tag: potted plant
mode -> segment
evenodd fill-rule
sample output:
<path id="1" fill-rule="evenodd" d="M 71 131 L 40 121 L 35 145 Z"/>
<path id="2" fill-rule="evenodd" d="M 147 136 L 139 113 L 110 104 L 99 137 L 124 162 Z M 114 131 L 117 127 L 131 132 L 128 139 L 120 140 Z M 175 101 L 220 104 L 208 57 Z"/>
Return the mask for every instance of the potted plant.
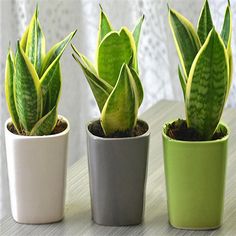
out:
<path id="1" fill-rule="evenodd" d="M 90 186 L 92 213 L 92 219 L 98 224 L 115 226 L 126 225 L 133 225 L 141 223 L 143 214 L 145 191 L 146 174 L 149 140 L 149 129 L 148 124 L 144 121 L 137 119 L 138 109 L 143 101 L 143 88 L 138 73 L 137 50 L 142 23 L 144 18 L 142 16 L 132 34 L 126 27 L 122 27 L 119 31 L 114 31 L 107 17 L 101 7 L 97 49 L 95 66 L 72 45 L 74 52 L 73 57 L 79 63 L 90 86 L 95 98 L 101 113 L 101 118 L 90 122 L 87 127 L 87 142 Z"/>
<path id="2" fill-rule="evenodd" d="M 232 66 L 231 37 L 232 25 L 230 5 L 229 3 L 226 9 L 225 16 L 221 34 L 217 33 L 214 27 L 212 20 L 208 1 L 206 0 L 202 9 L 198 24 L 197 33 L 191 23 L 179 13 L 172 9 L 169 9 L 169 20 L 182 69 L 179 68 L 179 77 L 183 91 L 185 103 L 186 120 L 176 120 L 165 124 L 163 128 L 163 137 L 164 159 L 169 220 L 170 224 L 176 228 L 187 229 L 212 229 L 220 227 L 222 223 L 222 219 L 224 199 L 225 174 L 227 154 L 227 144 L 229 133 L 229 128 L 225 124 L 220 122 L 220 120 L 229 91 L 232 78 Z"/>
<path id="3" fill-rule="evenodd" d="M 12 214 L 15 221 L 21 223 L 35 224 L 42 223 L 49 223 L 61 220 L 63 217 L 63 213 L 65 194 L 67 150 L 69 127 L 69 122 L 64 116 L 58 116 L 57 109 L 61 88 L 61 73 L 59 61 L 66 46 L 74 36 L 75 31 L 68 35 L 65 39 L 53 46 L 47 54 L 45 52 L 45 38 L 38 19 L 38 7 L 37 7 L 29 25 L 20 41 L 18 41 L 15 56 L 10 48 L 7 56 L 6 65 L 5 89 L 8 108 L 11 118 L 6 121 L 5 126 L 5 135 L 7 158 L 8 172 L 10 193 Z"/>

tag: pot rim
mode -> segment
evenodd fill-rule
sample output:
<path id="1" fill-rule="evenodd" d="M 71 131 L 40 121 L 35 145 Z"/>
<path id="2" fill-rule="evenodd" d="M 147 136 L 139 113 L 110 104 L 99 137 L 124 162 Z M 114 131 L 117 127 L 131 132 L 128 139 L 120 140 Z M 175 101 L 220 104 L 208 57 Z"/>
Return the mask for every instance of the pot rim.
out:
<path id="1" fill-rule="evenodd" d="M 130 140 L 137 139 L 145 137 L 150 136 L 151 132 L 150 133 L 150 128 L 148 123 L 142 119 L 136 119 L 143 122 L 147 125 L 148 129 L 147 130 L 144 134 L 138 136 L 132 137 L 113 138 L 106 138 L 97 136 L 93 134 L 89 131 L 88 126 L 92 123 L 98 120 L 100 120 L 99 118 L 95 119 L 90 120 L 92 121 L 87 122 L 86 127 L 86 131 L 87 135 L 94 139 L 99 140 L 109 141 L 113 141 Z"/>
<path id="2" fill-rule="evenodd" d="M 46 135 L 38 136 L 29 136 L 17 134 L 15 134 L 10 131 L 9 131 L 8 127 L 7 127 L 10 122 L 12 122 L 12 118 L 11 117 L 7 119 L 4 126 L 6 134 L 11 136 L 15 139 L 27 139 L 25 140 L 34 139 L 46 139 L 44 138 L 51 139 L 57 137 L 63 136 L 67 134 L 70 130 L 70 124 L 67 118 L 61 115 L 58 115 L 58 118 L 60 118 L 64 120 L 67 124 L 67 125 L 66 129 L 59 133 L 55 134 Z"/>
<path id="3" fill-rule="evenodd" d="M 229 126 L 225 123 L 221 121 L 220 121 L 218 125 L 222 125 L 227 131 L 227 134 L 223 137 L 220 139 L 204 141 L 190 141 L 180 140 L 174 139 L 168 136 L 165 132 L 165 128 L 167 124 L 174 123 L 172 122 L 179 120 L 177 119 L 164 123 L 164 125 L 162 127 L 162 136 L 163 138 L 169 140 L 167 141 L 173 142 L 185 144 L 211 144 L 216 143 L 223 142 L 229 139 L 230 130 Z"/>

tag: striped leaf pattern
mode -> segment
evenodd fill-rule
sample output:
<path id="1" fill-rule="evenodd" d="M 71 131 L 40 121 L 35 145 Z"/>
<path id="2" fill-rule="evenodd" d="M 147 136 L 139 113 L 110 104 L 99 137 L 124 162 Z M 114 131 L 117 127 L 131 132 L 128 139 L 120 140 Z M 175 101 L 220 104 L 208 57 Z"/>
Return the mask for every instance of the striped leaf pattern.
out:
<path id="1" fill-rule="evenodd" d="M 38 76 L 34 67 L 20 46 L 19 41 L 17 45 L 16 60 L 16 74 L 14 82 L 15 98 L 15 102 L 18 115 L 21 123 L 26 133 L 29 134 L 32 128 L 37 121 L 40 117 L 41 113 L 41 92 L 39 80 Z"/>
<path id="2" fill-rule="evenodd" d="M 42 63 L 45 56 L 45 38 L 38 20 L 38 8 L 36 8 L 34 15 L 31 21 L 28 29 L 26 46 L 25 51 L 26 54 L 29 59 L 35 68 L 37 73 L 39 74 L 41 70 Z M 24 39 L 22 43 L 23 45 L 24 43 Z"/>
<path id="3" fill-rule="evenodd" d="M 72 55 L 75 60 L 81 67 L 96 100 L 101 114 L 101 123 L 104 133 L 109 136 L 117 132 L 129 132 L 135 127 L 137 119 L 138 109 L 142 103 L 144 94 L 142 84 L 138 72 L 138 63 L 137 52 L 142 24 L 143 24 L 144 16 L 141 17 L 138 22 L 132 33 L 125 27 L 123 27 L 118 31 L 113 30 L 108 18 L 101 7 L 98 37 L 98 45 L 96 51 L 96 59 L 95 66 L 82 54 L 76 49 L 74 45 L 71 45 L 74 52 Z"/>
<path id="4" fill-rule="evenodd" d="M 35 136 L 50 135 L 53 130 L 56 124 L 57 120 L 57 114 L 56 105 L 51 111 L 44 116 L 37 122 L 33 128 L 30 133 L 31 136 Z"/>
<path id="5" fill-rule="evenodd" d="M 7 57 L 6 66 L 5 86 L 6 98 L 9 112 L 12 118 L 12 122 L 17 132 L 24 135 L 47 135 L 51 133 L 57 121 L 57 108 L 60 96 L 61 88 L 61 78 L 60 59 L 66 47 L 76 33 L 76 31 L 69 34 L 65 39 L 58 43 L 45 55 L 45 38 L 38 19 L 38 7 L 36 7 L 34 14 L 20 41 L 18 41 L 15 59 L 13 54 L 10 50 Z"/>
<path id="6" fill-rule="evenodd" d="M 101 124 L 106 135 L 108 136 L 116 132 L 123 132 L 131 130 L 135 126 L 137 118 L 138 106 L 137 93 L 134 80 L 129 68 L 127 64 L 123 64 L 117 83 L 109 97 L 106 102 L 102 111 L 101 118 Z"/>
<path id="7" fill-rule="evenodd" d="M 210 10 L 208 0 L 205 0 L 205 2 L 201 12 L 198 24 L 198 27 L 197 32 L 200 40 L 203 45 L 209 33 L 213 27 L 213 24 Z"/>
<path id="8" fill-rule="evenodd" d="M 199 50 L 201 46 L 201 44 L 198 36 L 194 29 L 193 25 L 187 19 L 177 12 L 171 9 L 169 9 L 169 21 L 174 39 L 178 55 L 184 72 L 185 77 L 188 77 L 191 67 L 193 61 Z"/>
<path id="9" fill-rule="evenodd" d="M 211 138 L 218 125 L 224 106 L 227 92 L 228 80 L 228 66 L 227 53 L 220 35 L 213 29 L 193 62 L 187 84 L 186 99 L 187 122 L 189 127 L 194 128 L 202 136 L 205 141 Z"/>
<path id="10" fill-rule="evenodd" d="M 14 87 L 13 89 L 15 75 L 14 58 L 13 54 L 11 49 L 9 49 L 6 62 L 5 81 L 5 91 L 7 104 L 9 111 L 10 114 L 12 118 L 12 121 L 18 133 L 19 133 L 21 129 L 20 127 L 19 118 L 16 110 L 14 94 Z"/>

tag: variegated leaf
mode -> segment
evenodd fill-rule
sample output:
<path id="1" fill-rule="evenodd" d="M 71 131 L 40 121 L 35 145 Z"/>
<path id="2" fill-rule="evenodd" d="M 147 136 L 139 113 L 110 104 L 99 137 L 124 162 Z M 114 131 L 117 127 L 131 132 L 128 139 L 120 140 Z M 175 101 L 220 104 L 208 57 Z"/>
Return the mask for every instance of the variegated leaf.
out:
<path id="1" fill-rule="evenodd" d="M 98 34 L 98 46 L 99 46 L 101 42 L 106 35 L 113 30 L 110 22 L 108 18 L 104 12 L 101 6 L 102 5 L 98 5 L 100 6 L 100 18 Z"/>
<path id="2" fill-rule="evenodd" d="M 18 40 L 17 49 L 15 62 L 16 68 L 16 72 L 14 82 L 15 97 L 15 101 L 17 113 L 19 117 L 20 122 L 24 129 L 27 135 L 31 130 L 40 117 L 41 115 L 41 92 L 39 80 L 37 73 L 34 67 L 20 46 L 19 42 Z"/>
<path id="3" fill-rule="evenodd" d="M 136 124 L 137 119 L 138 105 L 137 91 L 136 90 L 135 82 L 129 68 L 126 64 L 123 64 L 120 73 L 119 78 L 112 92 L 106 102 L 103 108 L 101 116 L 101 124 L 104 131 L 106 136 L 108 136 L 116 132 L 123 132 L 132 130 Z"/>
<path id="4" fill-rule="evenodd" d="M 34 15 L 30 23 L 27 36 L 26 47 L 25 52 L 27 56 L 31 62 L 34 66 L 38 74 L 40 73 L 42 65 L 45 55 L 45 38 L 43 32 L 42 32 L 40 24 L 38 20 L 38 8 L 36 8 Z M 23 37 L 22 45 L 24 45 L 24 43 L 25 39 Z"/>
<path id="5" fill-rule="evenodd" d="M 209 33 L 212 29 L 213 28 L 213 24 L 210 10 L 208 0 L 205 0 L 204 6 L 203 6 L 198 23 L 198 28 L 197 32 L 200 40 L 202 44 L 204 43 Z"/>
<path id="6" fill-rule="evenodd" d="M 181 71 L 180 66 L 178 66 L 178 74 L 180 82 L 184 97 L 185 99 L 186 89 L 186 78 L 185 80 L 184 76 Z"/>
<path id="7" fill-rule="evenodd" d="M 232 55 L 231 41 L 232 37 L 232 15 L 230 6 L 230 2 L 229 2 L 227 7 L 225 13 L 224 21 L 221 33 L 221 36 L 224 42 L 224 44 L 227 50 L 229 63 L 229 79 L 228 94 L 232 83 L 233 60 Z"/>
<path id="8" fill-rule="evenodd" d="M 8 109 L 9 112 L 13 122 L 14 126 L 18 133 L 20 133 L 20 127 L 19 118 L 16 110 L 14 94 L 14 88 L 13 88 L 15 72 L 14 63 L 14 57 L 12 52 L 11 49 L 9 49 L 6 62 L 5 79 L 5 93 Z"/>
<path id="9" fill-rule="evenodd" d="M 136 72 L 133 68 L 129 68 L 134 80 L 137 91 L 138 106 L 140 107 L 142 103 L 144 94 L 142 84 L 138 75 Z"/>
<path id="10" fill-rule="evenodd" d="M 54 128 L 56 124 L 58 115 L 57 116 L 57 112 L 56 105 L 55 107 L 38 121 L 33 128 L 30 133 L 30 135 L 35 136 L 50 135 Z"/>
<path id="11" fill-rule="evenodd" d="M 25 52 L 27 43 L 29 28 L 29 27 L 28 25 L 20 41 L 20 45 L 24 52 Z"/>
<path id="12" fill-rule="evenodd" d="M 198 36 L 194 29 L 193 25 L 184 17 L 179 13 L 171 9 L 169 11 L 169 21 L 173 35 L 178 55 L 186 78 L 188 77 L 193 61 L 199 50 L 201 46 L 201 44 Z"/>
<path id="13" fill-rule="evenodd" d="M 68 35 L 68 36 L 58 43 L 53 46 L 47 54 L 43 62 L 41 73 L 41 76 L 43 76 L 43 75 L 51 64 L 57 60 L 59 60 L 63 53 L 66 47 L 71 40 L 74 36 L 76 33 L 76 31 L 72 32 Z"/>
<path id="14" fill-rule="evenodd" d="M 82 55 L 80 54 L 76 54 L 79 55 L 79 58 L 76 57 L 75 54 L 71 54 L 81 67 L 88 82 L 93 93 L 99 108 L 100 112 L 101 112 L 106 101 L 113 88 L 112 86 L 111 86 L 105 81 L 99 78 L 98 77 L 98 76 L 91 71 L 94 69 L 90 69 L 89 66 L 90 63 L 88 64 L 85 63 L 83 59 L 82 61 Z M 86 61 L 87 62 L 88 62 L 87 58 Z M 84 55 L 83 58 L 85 58 Z"/>
<path id="15" fill-rule="evenodd" d="M 129 61 L 132 55 L 133 51 L 129 35 L 127 34 L 127 30 L 123 27 L 120 32 L 117 32 L 113 31 L 107 34 L 106 36 L 101 43 L 98 50 L 97 61 L 97 65 L 98 73 L 99 77 L 107 82 L 112 86 L 114 87 L 118 79 L 121 67 L 123 63 L 129 63 Z"/>
<path id="16" fill-rule="evenodd" d="M 133 35 L 136 47 L 136 49 L 138 48 L 140 36 L 142 26 L 144 19 L 144 14 L 139 20 L 133 31 Z"/>
<path id="17" fill-rule="evenodd" d="M 47 114 L 54 106 L 57 106 L 60 98 L 61 90 L 61 72 L 59 60 L 48 72 L 46 75 L 49 80 L 46 81 L 48 82 L 47 84 L 43 83 L 47 80 L 41 79 L 40 82 L 42 90 L 43 100 L 43 115 Z"/>
<path id="18" fill-rule="evenodd" d="M 210 140 L 215 131 L 219 122 L 224 106 L 227 92 L 228 80 L 228 64 L 227 53 L 222 40 L 218 33 L 213 28 L 196 57 L 193 63 L 187 83 L 186 98 L 187 126 L 193 128 L 202 136 L 203 140 Z"/>

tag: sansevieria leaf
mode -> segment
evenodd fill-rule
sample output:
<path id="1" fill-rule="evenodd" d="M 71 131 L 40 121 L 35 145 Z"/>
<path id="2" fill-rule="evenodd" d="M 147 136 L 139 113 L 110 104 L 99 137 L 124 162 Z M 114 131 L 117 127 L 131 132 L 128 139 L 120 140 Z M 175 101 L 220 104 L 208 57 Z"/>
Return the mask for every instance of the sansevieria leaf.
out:
<path id="1" fill-rule="evenodd" d="M 113 30 L 110 22 L 109 21 L 109 20 L 103 10 L 101 6 L 102 5 L 98 5 L 100 6 L 100 18 L 98 34 L 98 46 L 106 35 Z"/>
<path id="2" fill-rule="evenodd" d="M 47 114 L 54 106 L 57 106 L 60 98 L 61 90 L 61 72 L 59 60 L 52 68 L 52 69 L 48 71 L 47 76 L 50 77 L 49 83 L 46 84 L 46 87 L 43 86 L 45 86 L 44 82 L 47 80 L 40 80 L 40 82 L 42 90 L 42 94 L 44 103 L 43 110 L 43 115 Z"/>
<path id="3" fill-rule="evenodd" d="M 88 66 L 81 60 L 81 56 L 80 59 L 75 56 L 75 54 L 71 54 L 74 58 L 80 65 L 89 84 L 93 93 L 99 108 L 100 112 L 101 112 L 103 108 L 105 103 L 109 96 L 112 91 L 113 87 L 109 85 L 106 81 L 103 80 L 98 78 L 92 71 L 88 69 Z"/>
<path id="4" fill-rule="evenodd" d="M 71 40 L 73 38 L 76 33 L 76 31 L 72 32 L 68 35 L 68 36 L 58 43 L 53 46 L 46 55 L 46 56 L 43 62 L 41 73 L 42 76 L 48 68 L 53 62 L 61 57 L 66 47 Z"/>
<path id="5" fill-rule="evenodd" d="M 41 92 L 39 80 L 38 76 L 33 66 L 28 58 L 25 54 L 20 46 L 19 41 L 18 41 L 15 61 L 16 69 L 17 67 L 14 81 L 15 101 L 17 113 L 21 122 L 21 124 L 25 131 L 28 135 L 32 128 L 37 121 L 41 114 Z"/>
<path id="6" fill-rule="evenodd" d="M 123 132 L 130 131 L 136 124 L 137 115 L 138 109 L 138 104 L 137 93 L 135 83 L 132 75 L 129 68 L 126 64 L 123 64 L 120 73 L 118 81 L 109 97 L 104 106 L 101 116 L 101 124 L 106 136 L 116 132 Z"/>
<path id="7" fill-rule="evenodd" d="M 51 134 L 51 133 L 55 126 L 57 121 L 57 112 L 56 105 L 51 111 L 44 116 L 37 122 L 33 128 L 30 133 L 30 135 L 34 136 L 38 135 L 37 136 L 47 135 Z"/>
<path id="8" fill-rule="evenodd" d="M 221 38 L 214 28 L 213 28 L 202 47 L 198 53 L 192 65 L 187 83 L 186 100 L 187 126 L 193 128 L 206 140 L 211 138 L 216 129 L 222 113 L 227 92 L 228 76 L 228 64 L 227 53 L 223 42 Z"/>
<path id="9" fill-rule="evenodd" d="M 231 46 L 232 30 L 232 15 L 230 7 L 230 2 L 229 2 L 227 7 L 225 13 L 224 21 L 221 33 L 221 36 L 224 42 L 225 48 L 226 46 L 228 56 L 229 64 L 229 79 L 228 94 L 232 83 L 232 75 L 233 65 L 232 50 Z"/>
<path id="10" fill-rule="evenodd" d="M 221 36 L 225 45 L 226 49 L 227 48 L 231 45 L 230 44 L 232 33 L 232 15 L 229 3 L 226 9 L 225 14 L 224 21 L 221 33 Z"/>
<path id="11" fill-rule="evenodd" d="M 29 59 L 35 68 L 38 74 L 40 73 L 42 64 L 45 56 L 45 38 L 43 32 L 42 32 L 40 24 L 38 20 L 38 9 L 37 7 L 30 23 L 27 35 L 26 47 L 25 51 L 26 55 Z M 24 40 L 23 38 L 22 45 L 24 45 Z"/>
<path id="12" fill-rule="evenodd" d="M 20 41 L 20 45 L 24 52 L 25 52 L 27 43 L 29 28 L 29 27 L 28 25 Z"/>
<path id="13" fill-rule="evenodd" d="M 16 109 L 14 95 L 14 88 L 13 88 L 15 72 L 14 63 L 14 57 L 12 52 L 10 48 L 7 57 L 6 63 L 5 80 L 5 92 L 8 109 L 12 119 L 14 126 L 18 133 L 20 133 L 20 127 L 19 118 Z"/>
<path id="14" fill-rule="evenodd" d="M 200 40 L 203 45 L 209 33 L 212 29 L 213 28 L 213 24 L 210 10 L 208 2 L 208 0 L 205 0 L 204 6 L 203 6 L 198 23 L 198 27 L 197 32 Z"/>
<path id="15" fill-rule="evenodd" d="M 178 66 L 178 74 L 180 82 L 184 97 L 185 99 L 186 89 L 186 80 L 183 75 L 181 71 L 180 66 Z"/>
<path id="16" fill-rule="evenodd" d="M 169 11 L 169 21 L 173 35 L 178 55 L 184 72 L 185 77 L 188 77 L 192 64 L 193 61 L 199 50 L 201 46 L 201 44 L 198 36 L 194 29 L 193 25 L 187 19 L 177 12 L 171 9 Z"/>
<path id="17" fill-rule="evenodd" d="M 133 31 L 133 35 L 136 47 L 137 48 L 138 48 L 140 36 L 142 26 L 144 19 L 144 14 L 139 20 Z"/>
<path id="18" fill-rule="evenodd" d="M 137 95 L 138 105 L 140 107 L 142 103 L 144 94 L 142 84 L 139 77 L 137 73 L 133 68 L 129 68 L 130 70 L 130 72 L 132 75 L 135 83 L 134 83 L 136 87 L 137 91 Z"/>
<path id="19" fill-rule="evenodd" d="M 123 27 L 120 32 L 117 32 L 113 31 L 107 34 L 101 43 L 98 50 L 97 63 L 98 74 L 100 78 L 101 78 L 107 82 L 112 86 L 115 86 L 116 82 L 117 82 L 120 71 L 120 69 L 123 63 L 127 63 L 128 64 L 133 52 L 129 37 L 126 31 Z"/>

